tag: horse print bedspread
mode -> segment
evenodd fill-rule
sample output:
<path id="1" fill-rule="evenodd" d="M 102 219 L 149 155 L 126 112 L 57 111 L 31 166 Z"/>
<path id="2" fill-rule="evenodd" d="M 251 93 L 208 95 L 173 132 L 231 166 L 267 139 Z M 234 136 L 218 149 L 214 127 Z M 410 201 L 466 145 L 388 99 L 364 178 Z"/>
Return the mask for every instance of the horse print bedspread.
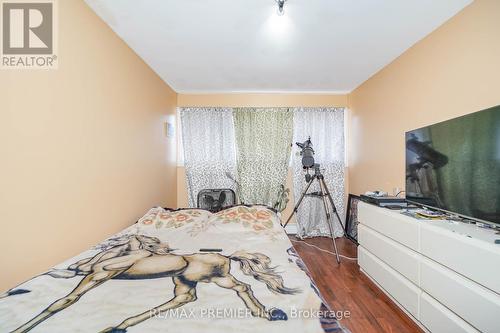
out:
<path id="1" fill-rule="evenodd" d="M 154 207 L 135 224 L 91 249 L 0 295 L 0 332 L 188 332 L 218 333 L 223 332 L 344 332 L 339 324 L 322 303 L 306 273 L 297 264 L 298 260 L 285 233 L 280 226 L 278 215 L 263 206 L 238 206 L 213 214 L 205 210 L 191 209 L 174 211 Z"/>

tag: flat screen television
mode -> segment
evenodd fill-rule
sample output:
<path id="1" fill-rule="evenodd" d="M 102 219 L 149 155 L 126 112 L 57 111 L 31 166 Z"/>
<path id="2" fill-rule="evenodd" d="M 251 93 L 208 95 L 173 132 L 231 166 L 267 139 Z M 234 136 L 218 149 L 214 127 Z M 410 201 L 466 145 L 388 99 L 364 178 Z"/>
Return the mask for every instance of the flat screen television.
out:
<path id="1" fill-rule="evenodd" d="M 495 107 L 421 128 L 407 132 L 406 137 L 406 199 L 411 202 L 486 222 L 500 224 L 500 105 Z"/>

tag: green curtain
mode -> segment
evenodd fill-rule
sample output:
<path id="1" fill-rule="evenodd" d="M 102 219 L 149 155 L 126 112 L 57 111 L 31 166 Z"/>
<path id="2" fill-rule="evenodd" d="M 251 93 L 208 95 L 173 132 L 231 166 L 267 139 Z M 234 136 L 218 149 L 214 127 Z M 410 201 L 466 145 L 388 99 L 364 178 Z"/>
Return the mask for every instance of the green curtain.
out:
<path id="1" fill-rule="evenodd" d="M 245 204 L 264 204 L 272 207 L 279 200 L 281 185 L 285 186 L 289 163 L 293 132 L 293 111 L 287 108 L 235 108 L 233 114 L 237 154 L 237 176 L 239 184 L 239 192 L 240 200 Z"/>

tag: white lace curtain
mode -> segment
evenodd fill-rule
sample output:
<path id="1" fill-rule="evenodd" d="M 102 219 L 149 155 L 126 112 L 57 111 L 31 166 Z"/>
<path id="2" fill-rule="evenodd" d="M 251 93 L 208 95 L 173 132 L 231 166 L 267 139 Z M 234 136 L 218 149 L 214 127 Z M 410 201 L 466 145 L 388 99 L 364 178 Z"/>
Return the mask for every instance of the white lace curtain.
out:
<path id="1" fill-rule="evenodd" d="M 201 189 L 220 188 L 230 188 L 236 191 L 234 182 L 227 175 L 228 172 L 234 180 L 236 167 L 235 156 L 235 141 L 232 109 L 228 108 L 180 108 L 180 116 L 182 128 L 182 141 L 184 152 L 184 161 L 188 194 L 189 206 L 196 207 L 197 203 L 197 194 Z"/>
<path id="2" fill-rule="evenodd" d="M 344 215 L 344 200 L 345 190 L 344 186 L 345 158 L 344 119 L 344 108 L 297 108 L 294 113 L 294 142 L 304 142 L 310 135 L 315 153 L 315 162 L 320 163 L 322 172 L 341 219 Z M 297 225 L 297 235 L 300 237 L 331 236 L 326 220 L 326 216 L 321 198 L 312 196 L 306 196 L 300 206 L 296 215 Z M 294 197 L 297 202 L 306 185 L 300 155 L 292 154 Z M 335 238 L 343 236 L 343 230 L 333 213 L 332 220 Z M 319 186 L 316 180 L 310 188 L 309 192 L 319 191 Z"/>

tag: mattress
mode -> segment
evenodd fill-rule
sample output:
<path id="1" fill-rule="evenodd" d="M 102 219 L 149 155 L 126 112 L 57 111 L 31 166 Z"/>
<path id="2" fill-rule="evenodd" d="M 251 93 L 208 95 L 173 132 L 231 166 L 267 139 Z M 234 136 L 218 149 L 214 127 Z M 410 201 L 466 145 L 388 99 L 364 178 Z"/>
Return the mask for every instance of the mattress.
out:
<path id="1" fill-rule="evenodd" d="M 170 210 L 159 207 L 152 208 L 136 223 L 92 248 L 0 295 L 0 332 L 201 332 L 205 333 L 216 332 L 345 332 L 334 316 L 334 312 L 326 307 L 280 224 L 278 214 L 263 206 L 236 206 L 214 214 L 199 209 Z"/>

